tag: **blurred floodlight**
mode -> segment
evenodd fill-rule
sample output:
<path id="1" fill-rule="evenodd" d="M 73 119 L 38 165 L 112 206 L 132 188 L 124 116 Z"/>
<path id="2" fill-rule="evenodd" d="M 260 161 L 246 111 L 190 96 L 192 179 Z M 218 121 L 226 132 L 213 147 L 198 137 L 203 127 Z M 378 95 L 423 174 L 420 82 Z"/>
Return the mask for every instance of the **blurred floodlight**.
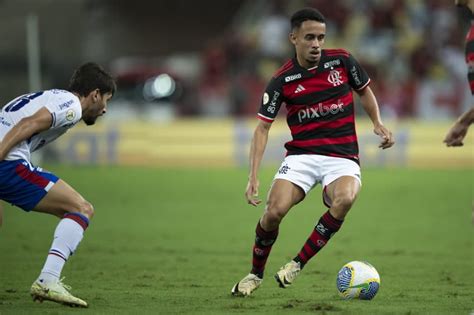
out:
<path id="1" fill-rule="evenodd" d="M 165 98 L 171 96 L 175 91 L 176 87 L 176 83 L 174 79 L 170 75 L 166 74 L 161 74 L 157 76 L 147 80 L 144 86 L 143 92 L 145 99 L 149 100 Z"/>

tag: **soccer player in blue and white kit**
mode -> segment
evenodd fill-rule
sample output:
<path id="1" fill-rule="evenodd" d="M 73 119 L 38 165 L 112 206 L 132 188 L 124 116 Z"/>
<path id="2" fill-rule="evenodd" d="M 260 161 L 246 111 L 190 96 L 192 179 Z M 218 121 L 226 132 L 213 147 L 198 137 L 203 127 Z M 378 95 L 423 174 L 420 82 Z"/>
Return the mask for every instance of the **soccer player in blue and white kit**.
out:
<path id="1" fill-rule="evenodd" d="M 275 74 L 266 88 L 258 116 L 260 120 L 255 130 L 250 149 L 250 171 L 246 192 L 246 198 L 249 204 L 256 206 L 261 202 L 258 198 L 258 171 L 268 138 L 268 133 L 282 103 L 286 103 L 288 112 L 287 121 L 293 139 L 285 144 L 287 155 L 275 177 L 268 196 L 265 210 L 256 227 L 252 258 L 252 267 L 249 274 L 233 286 L 231 291 L 233 295 L 248 296 L 261 285 L 267 259 L 279 233 L 279 224 L 292 207 L 302 201 L 312 188 L 318 184 L 322 184 L 324 204 L 329 208 L 319 219 L 299 253 L 276 273 L 275 277 L 280 287 L 285 288 L 291 285 L 308 261 L 318 253 L 341 227 L 360 190 L 361 180 L 354 110 L 353 90 L 359 95 L 363 106 L 374 126 L 374 131 L 381 139 L 380 148 L 385 149 L 390 148 L 394 143 L 392 134 L 382 123 L 376 98 L 369 86 L 370 80 L 367 74 L 354 57 L 344 49 L 322 49 L 325 40 L 326 28 L 325 18 L 318 10 L 308 8 L 295 12 L 291 18 L 290 42 L 295 46 L 296 56 L 285 63 Z"/>
<path id="2" fill-rule="evenodd" d="M 82 120 L 88 125 L 93 125 L 98 117 L 106 113 L 108 100 L 112 97 L 116 89 L 115 80 L 96 63 L 87 63 L 77 68 L 71 79 L 68 91 L 53 89 L 19 96 L 4 106 L 0 113 L 0 199 L 19 207 L 26 211 L 33 211 L 51 214 L 61 219 L 54 233 L 54 238 L 43 268 L 39 276 L 32 285 L 30 292 L 34 300 L 49 300 L 72 306 L 88 307 L 86 302 L 72 295 L 60 279 L 61 272 L 65 263 L 79 245 L 94 213 L 93 206 L 68 184 L 53 174 L 31 164 L 31 153 L 59 137 Z"/>

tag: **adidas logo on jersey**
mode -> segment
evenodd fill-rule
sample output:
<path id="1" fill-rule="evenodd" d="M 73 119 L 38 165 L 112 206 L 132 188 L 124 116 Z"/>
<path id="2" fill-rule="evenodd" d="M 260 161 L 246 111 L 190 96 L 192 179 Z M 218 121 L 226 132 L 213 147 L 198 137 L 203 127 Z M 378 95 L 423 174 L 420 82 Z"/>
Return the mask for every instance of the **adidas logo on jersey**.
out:
<path id="1" fill-rule="evenodd" d="M 300 83 L 295 90 L 294 92 L 295 94 L 303 91 L 306 90 Z"/>

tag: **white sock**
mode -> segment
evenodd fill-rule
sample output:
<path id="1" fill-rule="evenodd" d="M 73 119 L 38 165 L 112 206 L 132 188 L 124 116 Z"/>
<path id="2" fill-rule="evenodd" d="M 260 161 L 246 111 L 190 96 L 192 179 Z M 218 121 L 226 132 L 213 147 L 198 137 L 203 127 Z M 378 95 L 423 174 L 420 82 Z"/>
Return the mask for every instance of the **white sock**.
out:
<path id="1" fill-rule="evenodd" d="M 46 261 L 39 277 L 37 281 L 46 284 L 58 281 L 65 263 L 69 257 L 69 256 L 73 254 L 83 237 L 84 228 L 74 220 L 69 218 L 63 218 L 59 223 L 54 234 L 54 239 Z"/>

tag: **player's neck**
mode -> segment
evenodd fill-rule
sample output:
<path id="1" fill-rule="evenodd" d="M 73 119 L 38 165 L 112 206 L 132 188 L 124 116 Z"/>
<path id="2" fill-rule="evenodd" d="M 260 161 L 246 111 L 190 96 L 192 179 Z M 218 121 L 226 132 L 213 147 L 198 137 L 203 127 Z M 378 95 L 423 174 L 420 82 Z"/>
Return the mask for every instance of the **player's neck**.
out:
<path id="1" fill-rule="evenodd" d="M 319 64 L 319 59 L 317 62 L 313 63 L 308 62 L 303 58 L 299 58 L 301 57 L 296 56 L 296 59 L 299 65 L 303 68 L 308 69 L 312 69 L 317 68 Z"/>
<path id="2" fill-rule="evenodd" d="M 81 107 L 83 111 L 88 108 L 88 103 L 86 97 L 80 95 L 76 92 L 70 92 L 73 94 L 78 97 L 79 101 L 80 101 Z"/>

